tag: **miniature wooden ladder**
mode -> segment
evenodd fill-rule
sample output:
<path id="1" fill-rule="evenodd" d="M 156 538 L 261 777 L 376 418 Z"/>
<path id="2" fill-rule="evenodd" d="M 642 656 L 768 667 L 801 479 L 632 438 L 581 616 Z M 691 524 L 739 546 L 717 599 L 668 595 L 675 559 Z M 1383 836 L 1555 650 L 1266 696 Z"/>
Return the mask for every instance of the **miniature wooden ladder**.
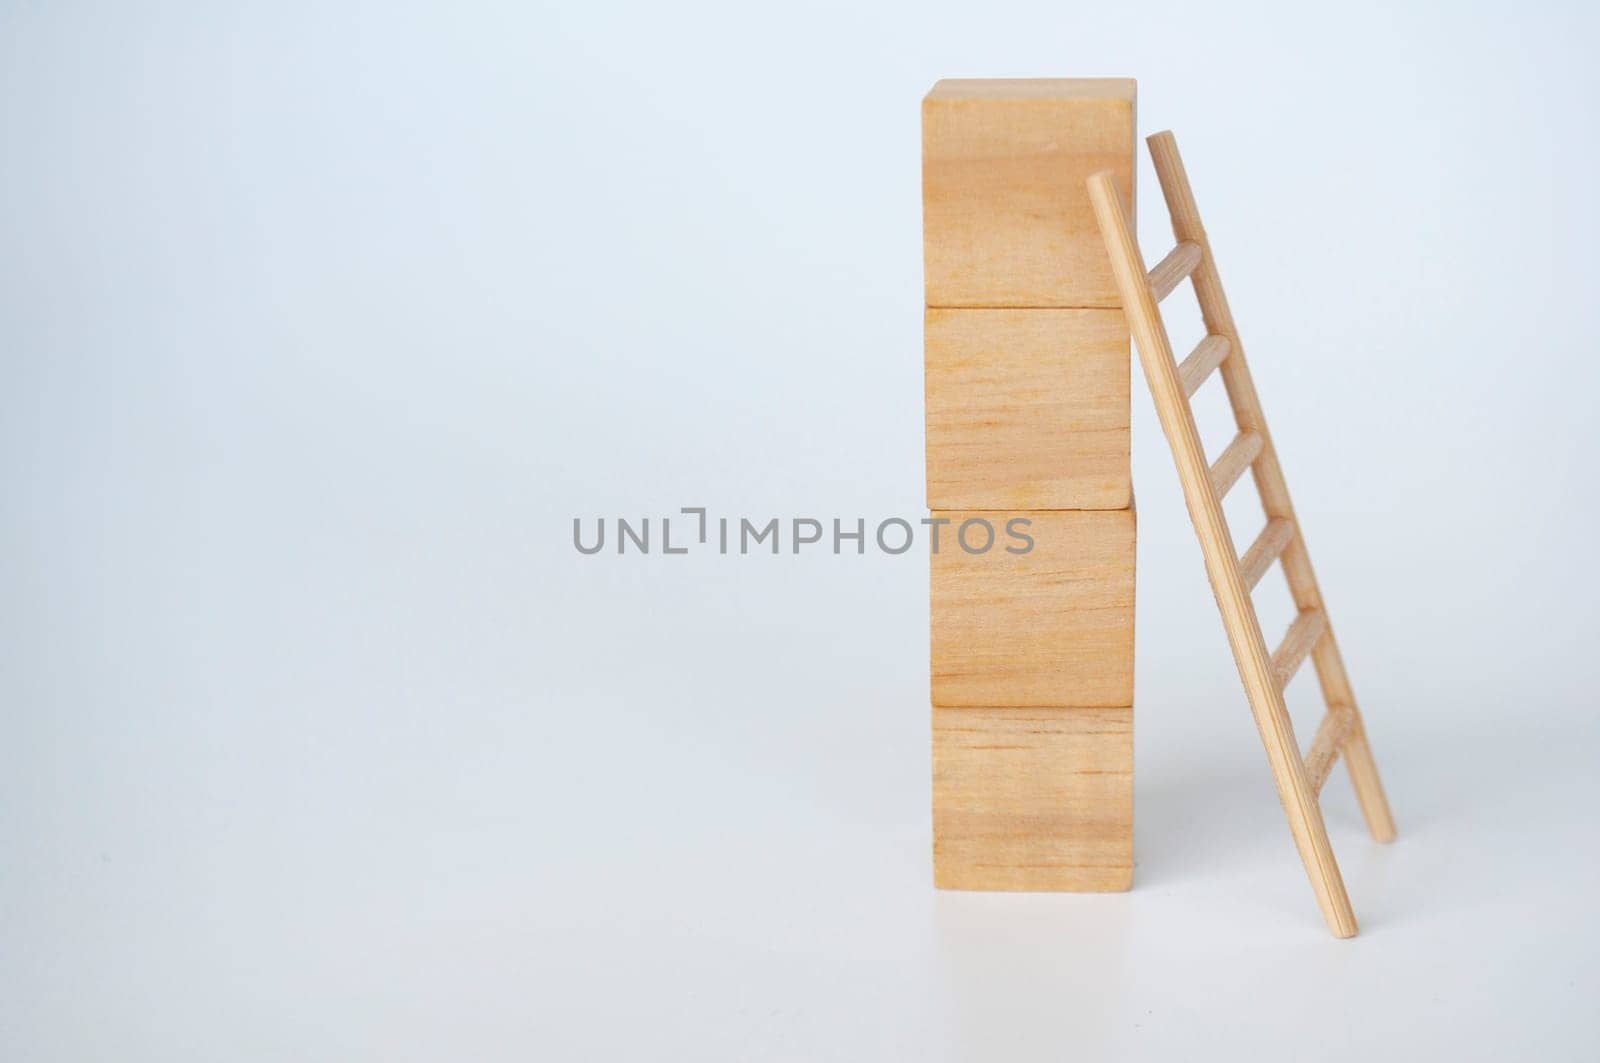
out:
<path id="1" fill-rule="evenodd" d="M 1395 829 L 1352 692 L 1185 171 L 1171 132 L 1162 132 L 1147 140 L 1171 217 L 1178 246 L 1148 273 L 1112 176 L 1103 172 L 1089 179 L 1089 192 L 1163 430 L 1168 440 L 1227 634 L 1295 841 L 1327 923 L 1338 938 L 1355 936 L 1357 923 L 1329 842 L 1317 795 L 1341 752 L 1367 824 L 1376 841 L 1392 841 Z M 1213 464 L 1207 462 L 1189 400 L 1214 370 L 1220 370 L 1239 433 Z M 1280 559 L 1298 614 L 1276 651 L 1268 652 L 1250 593 L 1274 561 Z M 1282 692 L 1309 653 L 1328 709 L 1304 758 L 1300 754 Z M 1158 304 L 1187 277 L 1192 279 L 1208 334 L 1181 364 L 1176 363 Z M 1266 526 L 1239 558 L 1220 502 L 1247 469 L 1251 469 L 1267 516 Z"/>

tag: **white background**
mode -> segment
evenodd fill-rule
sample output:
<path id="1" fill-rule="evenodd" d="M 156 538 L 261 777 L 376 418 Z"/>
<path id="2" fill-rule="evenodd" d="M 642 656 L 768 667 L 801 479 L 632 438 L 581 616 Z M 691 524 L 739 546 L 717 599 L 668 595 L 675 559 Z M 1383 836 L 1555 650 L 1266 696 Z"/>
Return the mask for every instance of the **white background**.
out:
<path id="1" fill-rule="evenodd" d="M 1593 1058 L 1596 1048 L 1596 427 L 1596 17 L 1591 4 L 1243 5 L 1204 4 L 574 5 L 7 4 L 0 19 L 0 1058 L 22 1061 L 649 1059 Z M 709 506 L 714 516 L 918 517 L 922 511 L 919 98 L 938 76 L 1135 75 L 1141 132 L 1178 131 L 1401 827 L 1391 848 L 1367 841 L 1341 769 L 1324 803 L 1363 935 L 1329 938 L 1285 829 L 1140 375 L 1134 376 L 1134 461 L 1140 513 L 1135 890 L 1123 896 L 936 894 L 930 883 L 926 556 L 579 557 L 570 521 Z M 1151 260 L 1171 243 L 1143 160 L 1141 235 Z M 1293 695 L 1302 736 L 1315 724 L 1311 683 Z"/>

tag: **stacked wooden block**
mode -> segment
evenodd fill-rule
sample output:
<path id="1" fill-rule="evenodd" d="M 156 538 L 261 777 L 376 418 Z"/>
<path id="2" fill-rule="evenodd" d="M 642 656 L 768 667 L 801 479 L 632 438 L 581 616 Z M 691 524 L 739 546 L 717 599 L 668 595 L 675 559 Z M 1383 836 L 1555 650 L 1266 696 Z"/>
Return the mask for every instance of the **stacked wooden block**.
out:
<path id="1" fill-rule="evenodd" d="M 1129 465 L 1129 347 L 1119 298 L 1085 187 L 1091 173 L 1111 169 L 1131 204 L 1134 149 L 1134 82 L 1121 79 L 940 81 L 923 101 L 927 496 L 934 518 L 949 518 L 930 565 L 935 885 L 950 888 L 1012 890 L 1112 890 L 1129 888 L 1132 869 L 1132 722 L 1135 523 Z M 970 520 L 1002 529 L 1018 518 L 1033 546 L 1003 535 L 988 551 L 972 552 L 954 533 Z"/>

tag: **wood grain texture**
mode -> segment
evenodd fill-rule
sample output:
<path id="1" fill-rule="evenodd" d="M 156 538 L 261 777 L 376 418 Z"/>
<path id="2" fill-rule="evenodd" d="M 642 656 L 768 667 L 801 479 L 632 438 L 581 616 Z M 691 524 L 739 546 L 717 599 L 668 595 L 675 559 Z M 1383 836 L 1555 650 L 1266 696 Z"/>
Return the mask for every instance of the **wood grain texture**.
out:
<path id="1" fill-rule="evenodd" d="M 1129 354 L 1127 325 L 1116 309 L 927 309 L 925 318 L 925 391 L 927 495 L 929 508 L 940 510 L 981 509 L 1112 509 L 1128 507 L 1131 497 L 1129 451 Z"/>
<path id="2" fill-rule="evenodd" d="M 1133 665 L 1136 516 L 1131 509 L 1036 512 L 940 512 L 952 522 L 942 529 L 941 548 L 931 555 L 931 687 L 933 704 L 943 707 L 1117 706 L 1133 704 Z M 985 519 L 997 529 L 996 546 L 976 556 L 960 549 L 955 535 L 964 520 Z M 1005 551 L 1005 523 L 1013 517 L 1029 520 L 1034 547 L 1023 555 Z M 970 538 L 975 546 L 982 535 L 975 526 Z"/>
<path id="3" fill-rule="evenodd" d="M 1125 198 L 1132 200 L 1136 85 L 1129 79 L 940 80 L 923 101 L 923 184 L 926 305 L 940 307 L 1118 307 L 1120 303 L 1084 187 L 1089 174 L 1111 170 Z"/>
<path id="4" fill-rule="evenodd" d="M 1113 891 L 1129 889 L 1132 877 L 1132 708 L 975 708 L 933 708 L 933 853 L 935 886 L 948 889 L 1007 890 Z"/>

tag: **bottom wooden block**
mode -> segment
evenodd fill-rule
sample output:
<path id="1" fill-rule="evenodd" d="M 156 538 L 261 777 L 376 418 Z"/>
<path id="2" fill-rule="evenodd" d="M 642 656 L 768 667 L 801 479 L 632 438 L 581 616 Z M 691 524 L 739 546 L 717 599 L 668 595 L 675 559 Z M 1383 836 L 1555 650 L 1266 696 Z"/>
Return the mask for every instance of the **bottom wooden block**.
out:
<path id="1" fill-rule="evenodd" d="M 935 886 L 950 889 L 1017 891 L 1116 891 L 1130 888 L 1132 875 L 1132 708 L 933 708 L 933 845 Z"/>

